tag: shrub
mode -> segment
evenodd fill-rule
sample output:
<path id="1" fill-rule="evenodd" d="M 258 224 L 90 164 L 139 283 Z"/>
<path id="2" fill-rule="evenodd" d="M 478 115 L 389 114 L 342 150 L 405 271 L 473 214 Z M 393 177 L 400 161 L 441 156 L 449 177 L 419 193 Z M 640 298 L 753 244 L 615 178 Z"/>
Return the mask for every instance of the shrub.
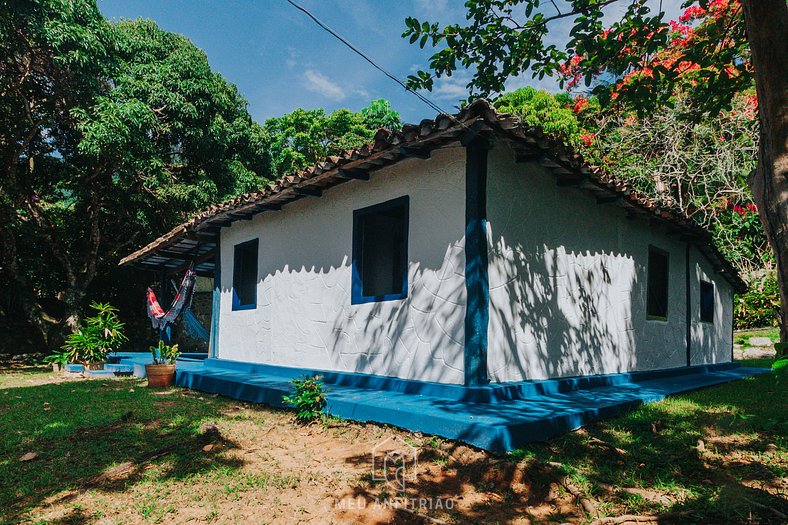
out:
<path id="1" fill-rule="evenodd" d="M 734 312 L 735 329 L 744 329 L 777 326 L 780 312 L 780 306 L 779 293 L 776 272 L 772 271 L 757 272 L 749 277 L 749 288 L 747 292 L 735 297 Z"/>
<path id="2" fill-rule="evenodd" d="M 70 352 L 66 350 L 55 351 L 50 355 L 45 357 L 44 360 L 45 363 L 56 364 L 60 365 L 62 367 L 69 363 L 71 356 Z"/>
<path id="3" fill-rule="evenodd" d="M 293 379 L 291 382 L 296 390 L 292 396 L 284 396 L 283 401 L 294 406 L 297 410 L 296 418 L 300 421 L 306 423 L 314 421 L 320 418 L 326 405 L 326 400 L 325 387 L 322 381 L 322 377 L 317 375 L 310 377 L 305 375 L 302 379 Z"/>
<path id="4" fill-rule="evenodd" d="M 178 344 L 170 345 L 165 344 L 163 340 L 159 340 L 157 347 L 151 346 L 150 349 L 153 359 L 153 364 L 175 364 L 181 353 Z"/>
<path id="5" fill-rule="evenodd" d="M 81 324 L 76 331 L 68 336 L 65 343 L 62 347 L 63 351 L 58 359 L 65 361 L 87 364 L 105 361 L 110 353 L 118 350 L 121 345 L 128 340 L 123 332 L 124 324 L 119 320 L 117 309 L 106 303 L 92 302 L 89 307 L 96 311 L 96 315 L 88 318 Z"/>

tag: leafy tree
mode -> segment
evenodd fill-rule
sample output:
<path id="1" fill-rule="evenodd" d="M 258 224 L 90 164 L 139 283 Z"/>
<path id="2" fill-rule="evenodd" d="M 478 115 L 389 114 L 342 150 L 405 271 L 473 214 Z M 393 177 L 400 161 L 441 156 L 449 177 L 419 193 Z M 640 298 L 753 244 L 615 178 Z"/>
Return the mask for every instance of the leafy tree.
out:
<path id="1" fill-rule="evenodd" d="M 273 171 L 280 176 L 300 170 L 342 150 L 357 148 L 372 140 L 376 131 L 381 127 L 392 128 L 400 126 L 399 114 L 392 110 L 389 102 L 381 99 L 372 102 L 358 114 L 346 109 L 338 109 L 327 116 L 324 109 L 305 110 L 300 108 L 281 117 L 266 119 L 265 126 L 271 141 L 271 154 Z"/>
<path id="2" fill-rule="evenodd" d="M 581 133 L 580 124 L 576 116 L 568 106 L 570 100 L 568 96 L 556 96 L 543 90 L 539 91 L 531 87 L 525 87 L 503 95 L 495 101 L 494 105 L 498 111 L 518 115 L 528 126 L 541 126 L 546 133 L 566 141 L 571 144 L 579 144 Z"/>
<path id="3" fill-rule="evenodd" d="M 788 7 L 785 0 L 705 0 L 684 2 L 686 10 L 679 21 L 666 21 L 663 12 L 654 12 L 646 0 L 570 0 L 562 3 L 562 8 L 536 0 L 468 0 L 467 24 L 441 25 L 407 18 L 405 36 L 413 43 L 442 47 L 430 58 L 430 72 L 421 71 L 409 78 L 410 87 L 431 89 L 435 77 L 449 75 L 461 68 L 470 68 L 474 74 L 468 85 L 470 97 L 491 95 L 501 92 L 507 79 L 530 71 L 541 78 L 558 74 L 567 82 L 577 84 L 582 80 L 604 104 L 631 106 L 643 116 L 657 107 L 676 104 L 676 93 L 688 93 L 685 114 L 697 119 L 729 109 L 736 94 L 750 87 L 754 79 L 757 94 L 760 126 L 758 168 L 749 179 L 767 237 L 775 253 L 782 304 L 788 304 L 788 136 L 788 119 L 784 113 L 788 103 L 788 39 L 784 33 L 788 23 Z M 563 50 L 545 39 L 553 22 L 572 17 L 573 25 Z M 619 18 L 606 26 L 604 7 L 614 4 L 625 7 Z M 788 341 L 788 308 L 781 309 L 781 338 Z"/>
<path id="4" fill-rule="evenodd" d="M 374 130 L 382 128 L 392 130 L 400 128 L 402 124 L 399 113 L 393 110 L 389 101 L 384 99 L 378 99 L 370 102 L 369 106 L 364 108 L 360 112 L 361 116 L 365 124 L 369 129 Z"/>
<path id="5" fill-rule="evenodd" d="M 105 20 L 92 0 L 21 0 L 0 8 L 0 153 L 2 176 L 0 187 L 0 234 L 3 284 L 16 292 L 25 315 L 48 343 L 54 346 L 64 324 L 75 330 L 89 288 L 99 273 L 115 272 L 118 257 L 150 239 L 199 206 L 260 186 L 269 177 L 265 130 L 253 123 L 236 88 L 210 69 L 205 55 L 185 38 L 162 30 L 149 20 L 127 21 L 114 25 Z"/>

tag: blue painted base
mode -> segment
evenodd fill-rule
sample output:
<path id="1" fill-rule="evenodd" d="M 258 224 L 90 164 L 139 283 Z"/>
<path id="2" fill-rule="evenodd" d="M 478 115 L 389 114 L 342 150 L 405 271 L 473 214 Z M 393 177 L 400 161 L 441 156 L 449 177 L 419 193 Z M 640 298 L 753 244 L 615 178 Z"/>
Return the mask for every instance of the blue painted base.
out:
<path id="1" fill-rule="evenodd" d="M 85 375 L 92 377 L 115 377 L 115 373 L 110 370 L 105 369 L 103 370 L 89 370 L 85 371 Z"/>
<path id="2" fill-rule="evenodd" d="M 769 370 L 742 368 L 733 363 L 668 370 L 492 385 L 472 388 L 365 375 L 323 372 L 328 392 L 328 409 L 331 414 L 349 419 L 382 423 L 462 441 L 495 452 L 510 451 L 532 441 L 541 441 L 577 428 L 591 421 L 613 416 L 644 403 L 657 401 L 667 396 L 723 383 L 765 372 Z M 235 399 L 281 407 L 283 395 L 292 393 L 291 378 L 316 371 L 212 359 L 208 359 L 203 363 L 183 367 L 179 364 L 175 382 L 180 386 L 227 396 Z"/>
<path id="3" fill-rule="evenodd" d="M 146 378 L 146 373 L 145 364 L 152 364 L 152 354 L 145 352 L 127 352 L 118 354 L 119 365 L 125 373 L 131 372 L 134 377 L 141 378 Z M 208 355 L 204 353 L 183 353 L 177 361 L 177 366 L 178 370 L 201 365 Z M 105 365 L 106 369 L 112 365 Z"/>
<path id="4" fill-rule="evenodd" d="M 152 355 L 146 352 L 128 352 L 114 354 L 104 366 L 104 370 L 94 371 L 84 371 L 82 364 L 66 364 L 63 370 L 70 373 L 85 373 L 91 376 L 107 376 L 115 374 L 131 374 L 139 378 L 146 378 L 145 365 L 152 363 Z M 186 369 L 196 366 L 201 365 L 207 356 L 207 354 L 189 353 L 182 354 L 177 363 L 178 369 Z"/>
<path id="5" fill-rule="evenodd" d="M 124 374 L 129 374 L 133 373 L 134 369 L 133 365 L 129 364 L 120 364 L 106 363 L 104 369 L 110 371 L 114 373 Z"/>

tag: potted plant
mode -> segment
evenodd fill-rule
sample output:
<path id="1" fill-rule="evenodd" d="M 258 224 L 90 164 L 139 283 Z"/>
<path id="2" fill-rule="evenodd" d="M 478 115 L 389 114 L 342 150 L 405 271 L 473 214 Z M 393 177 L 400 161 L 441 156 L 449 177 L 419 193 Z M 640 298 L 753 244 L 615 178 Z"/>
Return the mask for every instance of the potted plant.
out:
<path id="1" fill-rule="evenodd" d="M 128 340 L 123 332 L 124 324 L 119 320 L 116 309 L 109 304 L 93 302 L 89 306 L 96 311 L 96 315 L 86 318 L 84 322 L 80 324 L 76 331 L 68 336 L 62 348 L 67 360 L 82 364 L 85 370 L 99 370 L 103 368 L 108 355 L 118 349 L 120 345 Z"/>
<path id="2" fill-rule="evenodd" d="M 172 386 L 174 382 L 176 366 L 175 364 L 181 353 L 179 349 L 178 344 L 170 345 L 165 344 L 161 339 L 156 347 L 151 346 L 150 348 L 154 363 L 145 365 L 148 382 L 148 387 L 159 388 Z"/>

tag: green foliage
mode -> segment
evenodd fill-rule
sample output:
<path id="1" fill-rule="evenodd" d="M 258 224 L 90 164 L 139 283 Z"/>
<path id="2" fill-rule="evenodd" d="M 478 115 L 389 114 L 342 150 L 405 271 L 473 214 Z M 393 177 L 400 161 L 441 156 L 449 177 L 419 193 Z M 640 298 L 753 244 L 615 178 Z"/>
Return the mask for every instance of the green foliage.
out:
<path id="1" fill-rule="evenodd" d="M 339 109 L 326 116 L 324 109 L 305 110 L 300 108 L 281 117 L 270 118 L 265 121 L 265 129 L 270 138 L 272 169 L 279 176 L 287 175 L 323 160 L 326 156 L 335 155 L 343 150 L 357 148 L 372 140 L 376 131 L 382 127 L 386 128 L 399 127 L 400 121 L 398 113 L 392 110 L 388 101 L 382 99 L 373 101 L 359 113 L 354 113 L 346 109 Z"/>
<path id="2" fill-rule="evenodd" d="M 374 130 L 381 128 L 392 130 L 401 128 L 402 124 L 399 113 L 392 109 L 389 101 L 384 99 L 378 99 L 370 102 L 369 106 L 361 109 L 360 114 L 365 124 L 369 129 Z"/>
<path id="3" fill-rule="evenodd" d="M 270 179 L 267 136 L 263 128 L 252 121 L 236 88 L 210 69 L 206 55 L 183 36 L 165 31 L 149 20 L 122 21 L 114 25 L 105 20 L 92 0 L 22 0 L 12 9 L 0 9 L 0 154 L 3 182 L 0 186 L 0 244 L 3 254 L 2 287 L 14 287 L 23 310 L 47 341 L 53 320 L 74 325 L 97 274 L 118 274 L 117 258 L 152 239 L 199 208 L 262 186 Z"/>
<path id="4" fill-rule="evenodd" d="M 428 71 L 420 71 L 408 77 L 409 88 L 432 90 L 435 78 L 451 75 L 461 69 L 471 70 L 472 77 L 467 86 L 470 98 L 485 97 L 504 92 L 507 79 L 529 73 L 538 78 L 559 76 L 562 83 L 573 85 L 581 80 L 607 105 L 610 101 L 626 102 L 643 114 L 659 106 L 671 104 L 673 94 L 682 89 L 692 89 L 694 106 L 700 112 L 709 111 L 716 112 L 727 107 L 735 93 L 752 85 L 752 69 L 749 64 L 749 51 L 743 28 L 743 15 L 739 4 L 724 2 L 724 7 L 709 7 L 710 0 L 700 0 L 705 12 L 698 27 L 670 24 L 648 0 L 591 2 L 587 0 L 568 0 L 559 8 L 538 0 L 468 0 L 465 4 L 467 13 L 465 23 L 447 25 L 410 18 L 406 19 L 403 37 L 423 48 L 428 45 L 438 49 L 430 58 Z M 560 48 L 549 35 L 551 29 L 564 19 L 572 19 L 572 25 L 563 44 Z M 621 8 L 612 22 L 603 7 L 609 4 L 619 4 Z M 626 89 L 618 89 L 617 80 L 626 78 Z M 686 37 L 692 33 L 692 45 L 687 45 Z"/>
<path id="5" fill-rule="evenodd" d="M 770 326 L 777 326 L 780 310 L 779 292 L 776 271 L 761 271 L 750 279 L 748 291 L 744 294 L 735 296 L 734 309 L 734 321 L 736 329 L 760 328 Z"/>
<path id="6" fill-rule="evenodd" d="M 117 309 L 108 304 L 93 302 L 89 307 L 95 311 L 95 316 L 89 317 L 80 325 L 76 331 L 68 336 L 62 348 L 63 352 L 59 359 L 66 359 L 70 362 L 85 363 L 96 363 L 104 361 L 111 352 L 117 351 L 120 346 L 128 340 L 124 333 L 124 324 L 119 320 Z"/>
<path id="7" fill-rule="evenodd" d="M 580 125 L 576 116 L 566 103 L 556 96 L 543 90 L 537 90 L 531 87 L 525 87 L 503 95 L 494 102 L 497 111 L 514 114 L 520 117 L 527 126 L 541 126 L 546 133 L 574 145 L 578 145 L 580 138 Z"/>
<path id="8" fill-rule="evenodd" d="M 55 351 L 49 355 L 44 358 L 44 362 L 48 363 L 57 364 L 63 366 L 69 363 L 71 358 L 71 351 L 63 349 Z"/>
<path id="9" fill-rule="evenodd" d="M 759 213 L 752 203 L 748 203 L 744 206 L 734 205 L 717 211 L 710 226 L 716 244 L 729 261 L 746 276 L 752 273 L 772 268 L 773 254 L 765 235 L 760 219 Z"/>
<path id="10" fill-rule="evenodd" d="M 153 364 L 175 364 L 181 353 L 178 344 L 170 345 L 165 344 L 163 340 L 159 340 L 157 347 L 151 346 L 150 350 L 153 360 Z"/>
<path id="11" fill-rule="evenodd" d="M 317 420 L 323 415 L 323 411 L 327 403 L 324 383 L 323 385 L 321 376 L 310 377 L 305 375 L 302 379 L 293 379 L 291 382 L 296 390 L 292 396 L 283 396 L 283 401 L 294 406 L 297 410 L 296 416 L 299 421 L 307 423 Z"/>

